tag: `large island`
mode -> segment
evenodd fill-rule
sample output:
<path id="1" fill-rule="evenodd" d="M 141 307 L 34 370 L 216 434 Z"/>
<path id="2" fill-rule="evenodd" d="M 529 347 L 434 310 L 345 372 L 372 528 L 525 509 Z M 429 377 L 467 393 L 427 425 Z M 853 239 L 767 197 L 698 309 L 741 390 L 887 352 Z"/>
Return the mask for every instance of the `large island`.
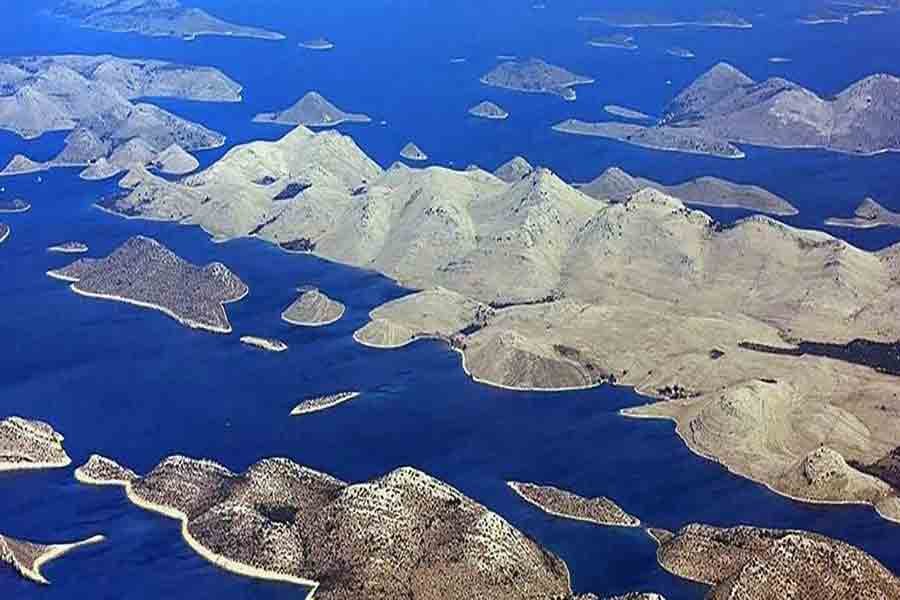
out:
<path id="1" fill-rule="evenodd" d="M 679 433 L 691 449 L 786 495 L 816 502 L 856 502 L 874 505 L 887 518 L 900 519 L 897 484 L 854 467 L 876 465 L 897 448 L 900 408 L 893 398 L 898 377 L 884 367 L 900 334 L 900 245 L 869 253 L 822 232 L 795 228 L 759 215 L 725 226 L 660 189 L 642 189 L 619 201 L 593 198 L 542 168 L 529 170 L 524 160 L 506 180 L 480 169 L 414 168 L 400 164 L 384 171 L 348 137 L 331 130 L 317 134 L 299 127 L 276 142 L 256 142 L 234 148 L 213 166 L 176 184 L 148 173 L 108 207 L 128 216 L 196 223 L 218 240 L 254 236 L 278 245 L 291 244 L 330 260 L 378 271 L 417 292 L 376 309 L 354 338 L 372 347 L 397 347 L 422 338 L 440 338 L 461 354 L 463 368 L 477 381 L 513 389 L 557 390 L 590 387 L 609 381 L 632 386 L 656 403 L 627 412 L 631 416 L 675 419 Z M 312 186 L 295 199 L 276 201 L 258 178 L 278 180 L 302 171 Z M 843 473 L 835 479 L 813 475 L 831 471 Z"/>
<path id="2" fill-rule="evenodd" d="M 153 239 L 137 236 L 128 240 L 107 257 L 100 259 L 81 259 L 68 266 L 47 272 L 50 277 L 70 282 L 72 291 L 83 296 L 118 301 L 161 311 L 186 326 L 218 333 L 231 333 L 231 327 L 223 305 L 240 300 L 249 292 L 247 286 L 222 263 L 214 263 L 201 267 L 190 264 Z"/>

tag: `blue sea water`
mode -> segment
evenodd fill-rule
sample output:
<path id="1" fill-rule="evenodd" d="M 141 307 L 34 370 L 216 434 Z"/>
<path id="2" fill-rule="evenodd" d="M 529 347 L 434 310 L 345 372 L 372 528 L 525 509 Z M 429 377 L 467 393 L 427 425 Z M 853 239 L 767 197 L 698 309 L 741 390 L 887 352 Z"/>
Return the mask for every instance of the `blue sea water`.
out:
<path id="1" fill-rule="evenodd" d="M 569 562 L 576 590 L 604 595 L 634 590 L 657 591 L 674 600 L 699 599 L 704 588 L 673 578 L 656 565 L 654 543 L 639 530 L 610 529 L 555 519 L 518 500 L 504 485 L 510 479 L 556 484 L 586 495 L 609 495 L 649 525 L 672 528 L 694 521 L 810 529 L 857 544 L 900 573 L 900 529 L 863 507 L 822 507 L 791 502 L 688 452 L 667 422 L 624 420 L 617 410 L 646 401 L 628 389 L 611 387 L 561 394 L 511 392 L 474 384 L 460 369 L 458 357 L 441 343 L 424 342 L 390 353 L 360 347 L 350 338 L 372 308 L 407 292 L 377 274 L 285 253 L 254 239 L 215 245 L 197 228 L 119 219 L 91 207 L 114 184 L 81 182 L 73 171 L 0 179 L 0 197 L 24 196 L 34 204 L 31 213 L 2 216 L 12 227 L 12 237 L 0 246 L 0 391 L 3 416 L 15 414 L 49 421 L 64 435 L 75 466 L 97 451 L 143 472 L 171 453 L 211 458 L 237 471 L 267 456 L 284 456 L 350 481 L 368 480 L 401 465 L 412 465 L 441 478 L 499 513 Z M 570 181 L 585 181 L 612 165 L 669 183 L 708 173 L 762 185 L 788 197 L 802 211 L 790 223 L 817 228 L 831 214 L 848 214 L 866 194 L 900 210 L 900 156 L 852 157 L 825 152 L 748 148 L 746 160 L 736 161 L 648 151 L 613 142 L 557 135 L 549 125 L 569 117 L 603 120 L 602 105 L 613 102 L 657 114 L 676 91 L 718 60 L 729 60 L 756 78 L 782 74 L 827 95 L 874 71 L 900 72 L 899 16 L 855 20 L 848 26 L 800 27 L 763 2 L 753 9 L 754 30 L 637 31 L 638 52 L 588 48 L 584 40 L 607 29 L 575 19 L 610 2 L 551 2 L 535 11 L 529 1 L 433 1 L 211 0 L 195 3 L 232 20 L 276 29 L 290 36 L 285 42 L 208 38 L 189 42 L 83 30 L 36 12 L 47 2 L 6 5 L 0 25 L 0 55 L 102 52 L 218 66 L 245 86 L 245 103 L 223 105 L 158 100 L 158 104 L 227 134 L 228 147 L 200 154 L 207 165 L 236 143 L 283 135 L 285 128 L 250 123 L 251 115 L 288 106 L 308 90 L 317 90 L 346 110 L 370 113 L 376 123 L 344 127 L 381 165 L 391 164 L 406 141 L 415 140 L 440 165 L 495 167 L 517 153 L 551 168 Z M 75 483 L 70 470 L 0 475 L 0 533 L 49 543 L 103 533 L 108 542 L 80 550 L 43 568 L 52 585 L 41 589 L 0 569 L 0 597 L 61 599 L 298 598 L 295 586 L 249 580 L 218 570 L 185 546 L 175 522 L 132 507 L 120 491 Z M 48 245 L 72 239 L 88 242 L 92 256 L 103 256 L 134 234 L 151 235 L 193 263 L 224 261 L 250 285 L 251 295 L 227 308 L 236 334 L 222 336 L 189 330 L 157 312 L 77 296 L 44 273 L 72 259 L 44 252 Z M 541 57 L 597 79 L 570 104 L 554 96 L 517 94 L 481 86 L 477 78 L 495 64 L 498 53 Z M 313 330 L 290 328 L 278 316 L 305 283 L 316 285 L 347 304 L 347 316 L 335 326 Z M 363 397 L 332 410 L 299 419 L 287 415 L 300 398 L 340 389 L 360 389 Z M 53 156 L 64 138 L 56 133 L 30 142 L 0 132 L 0 164 L 19 151 L 38 158 Z M 897 230 L 831 231 L 873 250 L 900 240 Z M 512 113 L 505 123 L 468 118 L 466 108 L 485 98 L 496 101 Z M 282 356 L 261 352 L 237 343 L 241 334 L 279 337 L 291 346 Z M 331 38 L 338 47 L 329 53 L 303 51 L 296 42 L 319 36 Z M 691 47 L 699 57 L 689 62 L 665 55 L 665 47 Z M 715 217 L 732 221 L 744 212 L 719 210 Z M 792 63 L 773 66 L 766 58 L 790 55 Z"/>

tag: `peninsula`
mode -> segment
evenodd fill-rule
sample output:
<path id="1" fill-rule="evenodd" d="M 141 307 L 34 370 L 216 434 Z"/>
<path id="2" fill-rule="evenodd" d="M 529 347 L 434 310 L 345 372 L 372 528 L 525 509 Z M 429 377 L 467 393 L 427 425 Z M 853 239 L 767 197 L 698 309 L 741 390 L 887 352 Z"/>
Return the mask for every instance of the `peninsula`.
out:
<path id="1" fill-rule="evenodd" d="M 47 251 L 52 253 L 73 254 L 79 254 L 89 252 L 89 247 L 82 242 L 70 241 L 48 247 Z"/>
<path id="2" fill-rule="evenodd" d="M 9 201 L 0 201 L 0 213 L 23 213 L 28 211 L 32 208 L 30 204 L 21 199 L 16 199 Z"/>
<path id="3" fill-rule="evenodd" d="M 125 59 L 111 56 L 57 55 L 8 58 L 0 62 L 0 88 L 8 93 L 0 98 L 0 128 L 11 131 L 27 139 L 35 138 L 51 131 L 70 131 L 59 154 L 45 163 L 17 154 L 0 174 L 11 175 L 36 172 L 55 167 L 84 167 L 83 177 L 89 179 L 107 178 L 137 165 L 154 165 L 164 172 L 182 174 L 194 169 L 198 163 L 186 152 L 221 146 L 226 139 L 222 135 L 179 117 L 153 104 L 135 101 L 145 97 L 172 98 L 209 102 L 237 102 L 241 100 L 241 86 L 216 69 L 151 60 Z"/>
<path id="4" fill-rule="evenodd" d="M 825 222 L 826 225 L 838 227 L 859 228 L 863 229 L 883 226 L 900 227 L 900 213 L 889 210 L 871 198 L 866 198 L 856 209 L 852 218 L 842 218 L 836 217 L 828 218 Z"/>
<path id="5" fill-rule="evenodd" d="M 514 60 L 503 62 L 481 78 L 483 84 L 522 92 L 555 94 L 573 102 L 576 98 L 575 86 L 594 83 L 594 79 L 575 74 L 563 68 L 548 63 L 539 59 L 534 58 L 525 60 Z"/>
<path id="6" fill-rule="evenodd" d="M 623 202 L 642 189 L 647 188 L 657 189 L 690 205 L 724 208 L 736 208 L 780 216 L 790 216 L 798 214 L 797 209 L 785 199 L 757 186 L 736 183 L 715 177 L 704 176 L 673 185 L 664 185 L 648 179 L 632 176 L 620 168 L 610 167 L 589 183 L 577 186 L 580 190 L 595 198 L 616 202 Z"/>
<path id="7" fill-rule="evenodd" d="M 328 409 L 349 401 L 360 396 L 360 392 L 342 392 L 333 394 L 315 397 L 304 400 L 291 411 L 291 416 L 298 416 L 321 411 Z"/>
<path id="8" fill-rule="evenodd" d="M 492 102 L 484 101 L 469 109 L 468 113 L 473 116 L 491 120 L 504 120 L 509 117 L 509 113 L 504 109 Z"/>
<path id="9" fill-rule="evenodd" d="M 255 27 L 233 24 L 216 17 L 201 9 L 184 7 L 178 0 L 132 0 L 125 2 L 102 0 L 61 0 L 53 11 L 56 16 L 72 20 L 82 27 L 112 32 L 131 33 L 155 37 L 179 37 L 190 40 L 200 36 L 219 36 L 282 40 L 286 37 L 279 33 Z"/>
<path id="10" fill-rule="evenodd" d="M 264 350 L 278 353 L 286 351 L 288 348 L 287 344 L 282 341 L 276 339 L 251 336 L 242 336 L 240 339 L 241 343 Z"/>
<path id="11" fill-rule="evenodd" d="M 900 505 L 893 485 L 849 465 L 872 465 L 894 450 L 900 415 L 892 401 L 897 375 L 868 366 L 888 357 L 900 333 L 896 294 L 900 293 L 900 245 L 869 253 L 823 232 L 798 229 L 757 214 L 726 226 L 662 191 L 644 188 L 617 202 L 591 197 L 543 168 L 527 169 L 506 181 L 486 171 L 376 165 L 349 137 L 332 130 L 316 134 L 299 126 L 277 141 L 239 145 L 210 167 L 177 183 L 146 173 L 109 206 L 122 215 L 196 224 L 220 241 L 251 236 L 387 275 L 414 293 L 375 309 L 353 337 L 368 346 L 394 348 L 424 337 L 440 338 L 460 353 L 462 366 L 476 381 L 512 389 L 579 389 L 610 381 L 633 387 L 656 403 L 627 411 L 628 415 L 676 420 L 678 433 L 692 450 L 789 496 L 816 502 L 872 503 L 883 516 L 900 520 Z M 848 463 L 846 486 L 799 477 L 808 466 L 828 457 L 812 455 L 825 445 Z M 303 172 L 313 185 L 295 200 L 275 201 L 261 177 L 283 178 Z M 856 339 L 869 341 L 842 352 L 828 350 Z M 803 341 L 816 342 L 817 353 L 796 353 Z M 785 348 L 785 353 L 758 351 L 755 347 Z M 866 365 L 856 358 L 857 349 L 867 352 Z"/>
<path id="12" fill-rule="evenodd" d="M 241 300 L 249 291 L 247 286 L 222 263 L 212 263 L 204 267 L 192 265 L 155 240 L 140 235 L 129 239 L 105 259 L 81 259 L 64 268 L 48 271 L 50 277 L 70 282 L 72 291 L 83 296 L 118 301 L 161 311 L 186 326 L 218 333 L 230 333 L 232 329 L 226 314 L 224 304 Z"/>
<path id="13" fill-rule="evenodd" d="M 336 107 L 317 92 L 311 91 L 306 94 L 296 103 L 283 111 L 271 113 L 260 113 L 253 118 L 254 122 L 288 125 L 304 125 L 310 127 L 331 127 L 344 123 L 368 123 L 372 121 L 368 115 L 355 113 L 348 113 Z"/>
<path id="14" fill-rule="evenodd" d="M 103 457 L 93 456 L 75 475 L 84 483 L 123 486 L 130 501 L 138 506 L 181 521 L 183 536 L 193 550 L 223 569 L 247 576 L 302 585 L 318 600 L 348 600 L 352 598 L 425 598 L 438 589 L 442 599 L 529 600 L 537 597 L 573 600 L 566 564 L 510 525 L 507 521 L 446 484 L 412 468 L 400 468 L 374 480 L 352 485 L 282 458 L 265 459 L 236 474 L 214 462 L 178 456 L 168 457 L 143 478 Z"/>
<path id="15" fill-rule="evenodd" d="M 638 46 L 635 42 L 634 36 L 620 33 L 603 36 L 595 36 L 586 43 L 590 46 L 602 48 L 615 48 L 627 50 L 637 50 Z"/>
<path id="16" fill-rule="evenodd" d="M 72 462 L 63 447 L 63 436 L 57 432 L 47 423 L 35 420 L 29 420 L 18 417 L 10 417 L 0 421 L 0 471 L 29 470 L 66 467 Z"/>
<path id="17" fill-rule="evenodd" d="M 662 567 L 676 576 L 710 586 L 712 590 L 705 596 L 711 600 L 774 600 L 786 598 L 814 598 L 818 600 L 843 600 L 851 598 L 880 598 L 886 600 L 900 599 L 900 580 L 876 560 L 858 548 L 821 535 L 802 531 L 765 529 L 750 527 L 719 528 L 700 524 L 691 524 L 674 533 L 653 528 L 649 532 L 658 543 L 657 559 Z"/>
<path id="18" fill-rule="evenodd" d="M 341 319 L 345 312 L 345 306 L 341 303 L 332 299 L 317 289 L 305 290 L 282 314 L 281 318 L 292 325 L 312 327 L 326 326 L 335 323 Z"/>
<path id="19" fill-rule="evenodd" d="M 567 491 L 551 486 L 542 486 L 528 483 L 508 482 L 508 486 L 525 501 L 536 506 L 548 514 L 562 518 L 583 521 L 600 525 L 630 527 L 640 527 L 640 520 L 628 514 L 607 497 L 591 498 L 584 498 Z"/>
<path id="20" fill-rule="evenodd" d="M 79 547 L 98 543 L 104 541 L 105 537 L 98 535 L 78 542 L 59 544 L 44 545 L 0 535 L 0 563 L 5 563 L 23 577 L 40 584 L 50 584 L 41 573 L 41 566 Z"/>
<path id="21" fill-rule="evenodd" d="M 894 106 L 900 97 L 900 78 L 884 74 L 873 75 L 859 81 L 827 100 L 795 83 L 779 78 L 757 82 L 727 63 L 719 63 L 692 83 L 671 102 L 659 124 L 647 127 L 609 123 L 586 123 L 570 119 L 553 128 L 566 133 L 601 136 L 652 148 L 739 158 L 744 155 L 732 144 L 744 144 L 782 148 L 821 148 L 838 152 L 867 155 L 900 150 L 900 123 L 896 122 Z"/>

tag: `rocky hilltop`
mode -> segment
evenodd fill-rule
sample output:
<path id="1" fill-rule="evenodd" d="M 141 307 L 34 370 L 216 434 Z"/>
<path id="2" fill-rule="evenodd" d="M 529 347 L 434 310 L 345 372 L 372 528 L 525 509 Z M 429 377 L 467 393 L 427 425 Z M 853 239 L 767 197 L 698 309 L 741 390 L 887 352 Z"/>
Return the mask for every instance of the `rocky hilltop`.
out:
<path id="1" fill-rule="evenodd" d="M 307 93 L 291 107 L 279 112 L 258 114 L 254 118 L 254 122 L 273 123 L 287 125 L 304 125 L 310 127 L 332 127 L 346 122 L 365 123 L 371 122 L 371 118 L 364 114 L 347 113 L 336 107 L 317 92 L 312 91 Z"/>
<path id="2" fill-rule="evenodd" d="M 140 506 L 180 520 L 184 537 L 196 551 L 219 566 L 244 575 L 281 580 L 311 587 L 317 599 L 330 600 L 356 599 L 431 598 L 437 589 L 445 600 L 476 598 L 492 600 L 572 599 L 567 566 L 501 518 L 449 486 L 413 468 L 401 468 L 371 481 L 351 485 L 285 459 L 265 459 L 238 475 L 215 463 L 178 456 L 168 457 L 143 478 L 105 458 L 94 456 L 75 473 L 85 483 L 125 486 L 129 500 Z"/>
<path id="3" fill-rule="evenodd" d="M 863 551 L 836 540 L 808 532 L 739 527 L 727 529 L 695 524 L 684 527 L 676 533 L 655 529 L 650 533 L 659 543 L 658 560 L 665 569 L 678 576 L 711 586 L 712 590 L 705 597 L 710 600 L 843 600 L 851 598 L 876 598 L 887 600 L 900 598 L 900 581 L 881 564 Z"/>
<path id="4" fill-rule="evenodd" d="M 156 37 L 168 36 L 192 39 L 198 36 L 222 36 L 256 38 L 274 40 L 284 39 L 284 35 L 258 28 L 233 24 L 213 16 L 201 9 L 184 7 L 178 0 L 131 0 L 124 2 L 117 0 L 61 0 L 53 11 L 57 16 L 74 20 L 83 27 L 114 32 L 127 32 Z"/>
<path id="5" fill-rule="evenodd" d="M 95 536 L 79 542 L 60 544 L 44 545 L 0 535 L 0 564 L 5 563 L 22 576 L 37 583 L 45 584 L 49 583 L 41 573 L 40 569 L 43 564 L 61 556 L 79 547 L 100 542 L 104 540 L 103 536 Z"/>
<path id="6" fill-rule="evenodd" d="M 85 166 L 84 177 L 93 179 L 109 177 L 136 164 L 157 165 L 165 172 L 182 173 L 196 167 L 193 159 L 184 152 L 222 146 L 225 137 L 149 103 L 134 101 L 146 97 L 176 98 L 199 101 L 235 102 L 241 101 L 241 86 L 216 69 L 149 60 L 124 59 L 108 56 L 59 55 L 7 58 L 0 66 L 0 128 L 12 131 L 26 138 L 34 138 L 50 131 L 71 130 L 60 153 L 48 162 L 40 163 L 18 154 L 1 173 L 7 175 L 35 172 L 57 166 Z"/>
<path id="7" fill-rule="evenodd" d="M 224 304 L 237 301 L 244 297 L 249 291 L 246 285 L 220 262 L 200 267 L 190 264 L 153 239 L 137 236 L 128 240 L 107 257 L 100 259 L 83 258 L 66 267 L 48 272 L 50 277 L 72 282 L 71 289 L 81 295 L 97 298 L 114 300 L 161 311 L 186 326 L 221 333 L 228 333 L 232 330 L 225 311 Z"/>
<path id="8" fill-rule="evenodd" d="M 316 327 L 330 325 L 340 320 L 345 311 L 345 306 L 341 303 L 328 297 L 327 295 L 316 289 L 311 289 L 303 292 L 282 314 L 282 319 L 292 325 Z"/>
<path id="9" fill-rule="evenodd" d="M 645 178 L 635 177 L 616 167 L 611 167 L 589 183 L 579 186 L 580 190 L 595 198 L 608 200 L 614 202 L 623 202 L 642 189 L 649 188 L 656 189 L 681 200 L 687 204 L 725 208 L 738 208 L 780 216 L 789 216 L 797 214 L 797 209 L 786 200 L 757 186 L 739 184 L 715 177 L 704 176 L 673 185 L 664 185 Z"/>
<path id="10" fill-rule="evenodd" d="M 503 62 L 481 78 L 481 82 L 486 85 L 524 92 L 557 94 L 568 100 L 576 100 L 574 86 L 595 83 L 592 78 L 575 74 L 565 69 L 548 63 L 539 59 L 533 58 L 525 60 L 513 60 Z"/>
<path id="11" fill-rule="evenodd" d="M 58 468 L 67 466 L 72 462 L 62 445 L 64 438 L 48 424 L 41 421 L 29 420 L 18 417 L 10 417 L 0 421 L 0 471 L 31 469 Z"/>
<path id="12" fill-rule="evenodd" d="M 785 148 L 822 148 L 839 152 L 867 155 L 900 149 L 900 127 L 895 117 L 900 109 L 900 78 L 885 74 L 876 74 L 855 83 L 832 98 L 823 98 L 798 84 L 777 77 L 757 82 L 727 63 L 719 63 L 692 83 L 670 103 L 660 124 L 648 127 L 572 121 L 556 126 L 560 132 L 601 136 L 658 149 L 725 155 L 715 144 L 741 144 Z"/>
<path id="13" fill-rule="evenodd" d="M 629 415 L 676 419 L 679 432 L 692 449 L 785 494 L 819 502 L 863 502 L 875 504 L 883 515 L 900 520 L 896 487 L 877 478 L 858 478 L 852 466 L 845 477 L 821 478 L 804 468 L 811 454 L 824 445 L 852 464 L 872 464 L 895 448 L 900 409 L 892 398 L 898 379 L 884 367 L 900 334 L 900 247 L 865 252 L 823 232 L 796 229 L 762 216 L 752 216 L 727 227 L 660 190 L 644 189 L 615 202 L 590 197 L 541 167 L 509 182 L 483 170 L 415 169 L 400 164 L 383 171 L 347 137 L 332 131 L 315 134 L 300 127 L 278 141 L 237 146 L 213 166 L 176 184 L 146 173 L 130 182 L 134 187 L 108 206 L 124 215 L 197 223 L 219 240 L 251 235 L 340 262 L 382 272 L 408 287 L 422 291 L 376 309 L 354 338 L 373 347 L 396 347 L 422 337 L 443 338 L 462 354 L 464 369 L 476 380 L 507 388 L 556 390 L 587 387 L 615 380 L 659 401 Z M 300 172 L 307 178 L 302 197 L 277 202 L 272 196 Z"/>

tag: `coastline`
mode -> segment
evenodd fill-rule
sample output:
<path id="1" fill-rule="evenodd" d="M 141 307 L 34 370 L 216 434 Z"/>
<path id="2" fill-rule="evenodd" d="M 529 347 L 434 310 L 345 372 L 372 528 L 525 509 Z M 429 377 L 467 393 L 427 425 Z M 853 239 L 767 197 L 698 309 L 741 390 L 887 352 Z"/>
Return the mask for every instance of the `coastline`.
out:
<path id="1" fill-rule="evenodd" d="M 299 123 L 292 121 L 282 120 L 275 117 L 276 113 L 264 113 L 254 116 L 252 123 L 267 124 L 272 124 L 291 127 L 296 127 L 300 125 L 310 128 L 328 128 L 337 126 L 346 123 L 358 123 L 363 124 L 372 122 L 372 118 L 367 115 L 347 113 L 341 118 L 330 121 L 311 123 Z"/>
<path id="2" fill-rule="evenodd" d="M 676 419 L 668 415 L 657 415 L 637 414 L 632 412 L 638 406 L 618 411 L 621 416 L 632 419 L 663 420 L 672 421 L 675 425 L 675 432 L 685 445 L 693 454 L 718 465 L 725 469 L 728 473 L 747 480 L 759 485 L 780 496 L 799 503 L 829 506 L 865 506 L 874 510 L 879 516 L 892 523 L 900 524 L 900 518 L 888 516 L 881 512 L 876 505 L 868 501 L 856 500 L 822 500 L 798 497 L 778 489 L 769 483 L 744 473 L 713 456 L 705 453 L 693 446 L 685 437 L 680 430 Z M 636 387 L 636 392 L 642 395 L 647 395 L 639 391 Z"/>
<path id="3" fill-rule="evenodd" d="M 126 298 L 121 296 L 84 291 L 77 288 L 78 279 L 67 277 L 53 271 L 46 271 L 49 277 L 63 281 L 71 282 L 70 288 L 75 294 L 91 298 L 116 301 L 144 308 L 156 310 L 165 314 L 181 324 L 190 328 L 208 331 L 221 334 L 230 334 L 233 330 L 226 316 L 226 327 L 220 327 L 200 322 L 189 318 L 180 316 L 169 309 L 157 304 Z M 238 301 L 249 295 L 249 289 L 238 298 L 220 303 L 223 305 Z"/>
<path id="4" fill-rule="evenodd" d="M 87 485 L 106 486 L 118 486 L 124 488 L 127 499 L 138 507 L 179 521 L 181 525 L 182 536 L 190 548 L 213 565 L 236 574 L 256 579 L 289 583 L 305 587 L 312 588 L 305 597 L 305 600 L 313 600 L 316 591 L 320 584 L 315 581 L 250 566 L 217 554 L 205 548 L 189 531 L 187 515 L 175 509 L 152 503 L 141 498 L 134 493 L 131 482 L 121 481 L 98 481 L 75 470 L 75 479 Z"/>
<path id="5" fill-rule="evenodd" d="M 638 523 L 630 524 L 626 524 L 602 521 L 595 519 L 575 516 L 557 512 L 547 508 L 529 498 L 519 489 L 523 482 L 506 481 L 507 486 L 514 491 L 516 495 L 526 502 L 536 507 L 546 514 L 559 518 L 587 523 L 599 526 L 609 527 L 638 528 L 642 527 L 641 520 L 634 517 Z M 553 488 L 559 491 L 559 488 Z"/>

